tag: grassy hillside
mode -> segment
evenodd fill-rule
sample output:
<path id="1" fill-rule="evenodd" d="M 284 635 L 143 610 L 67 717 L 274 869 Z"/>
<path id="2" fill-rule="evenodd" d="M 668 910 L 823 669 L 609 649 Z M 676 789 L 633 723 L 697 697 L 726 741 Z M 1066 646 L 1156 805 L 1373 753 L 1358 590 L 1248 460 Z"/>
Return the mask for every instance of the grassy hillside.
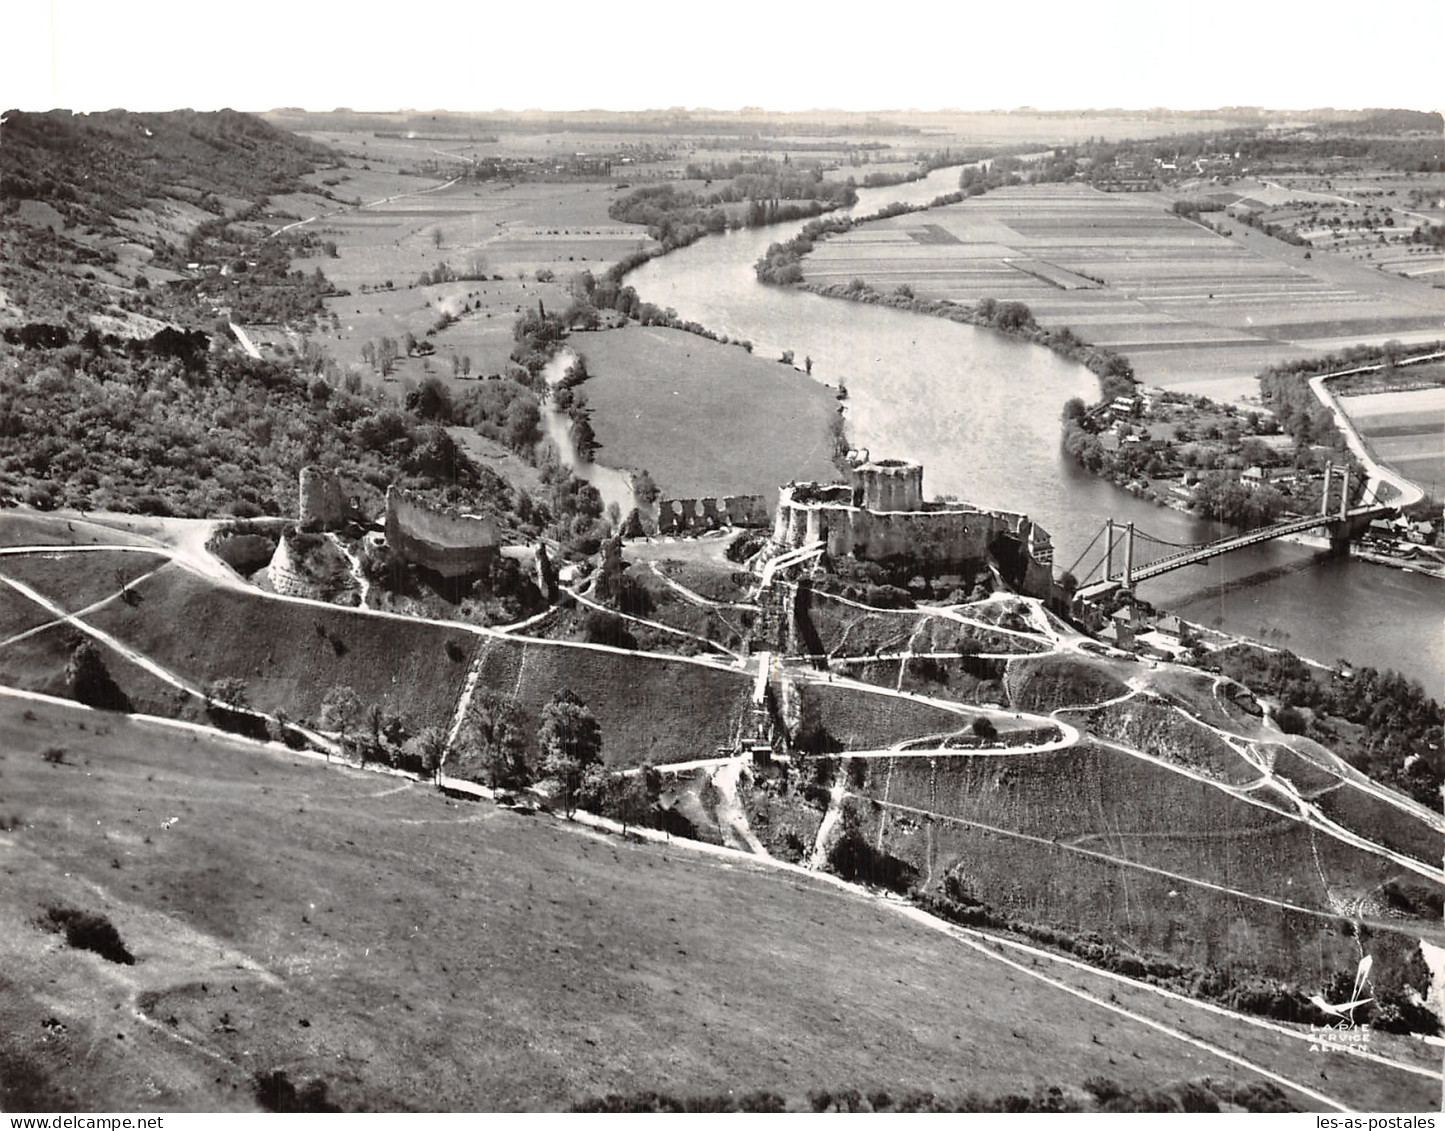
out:
<path id="1" fill-rule="evenodd" d="M 1017 709 L 1033 711 L 1055 709 L 1061 706 L 1088 706 L 1121 696 L 1127 692 L 1128 664 L 1060 655 L 1013 662 L 1010 666 L 1006 683 L 1010 703 Z"/>
<path id="2" fill-rule="evenodd" d="M 1388 907 L 1388 885 L 1404 882 L 1440 892 L 1407 870 L 1319 833 L 1275 810 L 1233 797 L 1221 789 L 1104 747 L 1086 745 L 1066 751 L 1001 759 L 900 759 L 870 763 L 865 788 L 871 842 L 916 870 L 923 887 L 965 895 L 1016 919 L 1079 933 L 1092 932 L 1193 967 L 1224 967 L 1244 978 L 1256 974 L 1298 981 L 1313 993 L 1359 959 L 1350 917 L 1440 943 L 1440 927 L 1423 902 L 1415 914 Z"/>
<path id="3" fill-rule="evenodd" d="M 224 196 L 253 201 L 292 189 L 300 177 L 328 158 L 326 150 L 249 114 L 227 110 L 211 113 L 189 111 L 134 113 L 120 110 L 79 115 L 59 110 L 47 113 L 9 112 L 4 119 L 6 163 L 0 182 L 0 198 L 42 200 L 63 213 L 72 224 L 112 225 L 118 217 L 162 197 L 188 200 L 219 215 Z"/>
<path id="4" fill-rule="evenodd" d="M 719 747 L 729 746 L 741 721 L 747 717 L 752 678 L 745 672 L 652 658 L 522 642 L 483 641 L 482 684 L 512 698 L 535 720 L 542 706 L 560 688 L 569 688 L 587 703 L 602 727 L 604 760 L 611 765 L 659 764 L 715 756 Z"/>
<path id="5" fill-rule="evenodd" d="M 10 987 L 0 1002 L 6 1108 L 254 1109 L 252 1074 L 281 1068 L 296 1083 L 321 1079 L 343 1109 L 549 1108 L 592 1095 L 653 1089 L 683 1096 L 764 1088 L 799 1096 L 814 1088 L 1002 1092 L 1108 1076 L 1129 1089 L 1187 1077 L 1249 1074 L 908 923 L 883 904 L 766 870 L 713 864 L 682 851 L 598 838 L 559 822 L 453 803 L 417 787 L 111 719 L 98 734 L 93 716 L 0 700 L 4 804 L 23 824 L 8 834 L 0 950 Z M 137 960 L 127 968 L 69 949 L 30 923 L 55 904 L 107 915 Z M 1411 1077 L 1345 1062 L 1330 1065 L 1330 1087 L 1367 1096 L 1370 1109 L 1428 1104 L 1429 1089 Z M 1307 1079 L 1319 1070 L 1303 1043 L 1272 1039 L 1271 1067 Z M 1212 1041 L 1258 1040 L 1223 1018 L 1190 1019 Z M 1149 1000 L 1121 985 L 1115 996 L 1125 1008 L 1153 1009 Z M 38 756 L 50 746 L 66 750 L 60 766 Z M 875 954 L 877 962 L 839 963 L 846 954 Z"/>
<path id="6" fill-rule="evenodd" d="M 607 761 L 625 765 L 704 758 L 729 741 L 747 706 L 752 682 L 744 672 L 650 658 L 483 637 L 460 628 L 350 613 L 342 609 L 287 604 L 243 591 L 223 589 L 173 566 L 132 588 L 140 598 L 136 604 L 111 603 L 88 620 L 199 687 L 224 676 L 245 680 L 253 706 L 270 713 L 282 707 L 294 718 L 315 718 L 329 689 L 349 685 L 361 698 L 405 719 L 411 731 L 448 722 L 473 656 L 482 655 L 480 687 L 509 696 L 535 721 L 543 704 L 561 687 L 568 687 L 589 705 L 601 723 Z M 63 673 L 65 656 L 53 648 L 45 690 L 57 690 L 53 673 Z M 34 660 L 30 657 L 0 672 L 21 680 Z M 119 658 L 110 667 L 126 688 Z"/>

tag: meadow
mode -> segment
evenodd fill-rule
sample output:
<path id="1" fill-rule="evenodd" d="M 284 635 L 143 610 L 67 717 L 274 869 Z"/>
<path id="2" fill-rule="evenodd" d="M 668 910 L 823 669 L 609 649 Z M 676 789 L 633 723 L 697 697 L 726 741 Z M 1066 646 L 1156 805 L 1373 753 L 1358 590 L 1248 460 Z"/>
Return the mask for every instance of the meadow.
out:
<path id="1" fill-rule="evenodd" d="M 1249 1071 L 1055 987 L 902 917 L 884 901 L 733 859 L 715 862 L 677 846 L 635 844 L 550 819 L 450 801 L 418 786 L 221 739 L 205 740 L 122 718 L 0 699 L 0 757 L 7 809 L 20 823 L 0 836 L 8 897 L 0 906 L 0 951 L 9 987 L 0 1000 L 0 1086 L 7 1110 L 255 1110 L 254 1074 L 280 1069 L 297 1085 L 320 1080 L 343 1110 L 552 1109 L 591 1095 L 652 1089 L 686 1095 L 767 1089 L 798 1098 L 814 1088 L 996 1094 L 1105 1076 L 1132 1088 L 1202 1075 L 1250 1080 Z M 1097 988 L 1091 974 L 1050 965 L 1046 973 L 1217 1044 L 1370 1109 L 1424 1109 L 1439 1083 L 1343 1057 L 1330 1063 L 1327 1083 L 1306 1043 L 1164 1002 L 1122 983 Z M 56 904 L 104 913 L 137 960 L 123 967 L 66 947 L 30 922 Z M 868 962 L 838 963 L 843 954 L 874 956 Z M 46 748 L 65 752 L 55 765 L 40 756 Z"/>
<path id="2" fill-rule="evenodd" d="M 838 407 L 832 391 L 793 368 L 677 329 L 631 325 L 618 330 L 574 335 L 570 344 L 585 357 L 591 379 L 583 385 L 599 445 L 598 461 L 609 466 L 647 469 L 667 498 L 759 493 L 773 505 L 778 487 L 793 480 L 834 479 L 832 426 Z"/>

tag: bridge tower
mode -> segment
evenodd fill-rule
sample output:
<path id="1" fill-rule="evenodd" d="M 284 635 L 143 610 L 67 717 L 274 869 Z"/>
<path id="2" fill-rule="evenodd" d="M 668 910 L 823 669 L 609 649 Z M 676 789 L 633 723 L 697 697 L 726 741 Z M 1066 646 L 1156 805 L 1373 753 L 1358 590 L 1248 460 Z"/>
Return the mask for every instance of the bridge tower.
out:
<path id="1" fill-rule="evenodd" d="M 1106 544 L 1104 578 L 1107 580 L 1111 578 L 1113 573 L 1114 523 L 1113 518 L 1109 517 L 1106 521 Z"/>
<path id="2" fill-rule="evenodd" d="M 1125 568 L 1124 577 L 1124 586 L 1132 592 L 1133 586 L 1133 580 L 1135 545 L 1135 527 L 1132 521 L 1126 524 Z"/>
<path id="3" fill-rule="evenodd" d="M 1333 468 L 1332 462 L 1327 461 L 1325 467 L 1325 473 L 1319 514 L 1325 517 L 1329 512 L 1329 497 L 1332 478 Z"/>

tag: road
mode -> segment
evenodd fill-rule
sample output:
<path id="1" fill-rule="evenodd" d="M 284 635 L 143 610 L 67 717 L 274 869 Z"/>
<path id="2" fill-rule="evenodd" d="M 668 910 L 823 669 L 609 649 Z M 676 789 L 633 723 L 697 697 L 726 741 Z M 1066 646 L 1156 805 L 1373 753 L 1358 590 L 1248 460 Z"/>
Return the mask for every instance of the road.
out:
<path id="1" fill-rule="evenodd" d="M 1314 394 L 1334 415 L 1335 422 L 1351 451 L 1368 472 L 1367 497 L 1378 498 L 1380 485 L 1388 482 L 1399 496 L 1388 501 L 1393 506 L 1403 508 L 1414 505 L 1426 496 L 1424 490 L 1398 472 L 1377 462 L 1337 397 L 1326 383 L 1339 377 L 1381 371 L 1385 366 L 1377 364 L 1320 375 L 1310 379 L 1310 386 Z M 1413 362 L 1421 362 L 1445 358 L 1445 352 L 1409 359 Z"/>

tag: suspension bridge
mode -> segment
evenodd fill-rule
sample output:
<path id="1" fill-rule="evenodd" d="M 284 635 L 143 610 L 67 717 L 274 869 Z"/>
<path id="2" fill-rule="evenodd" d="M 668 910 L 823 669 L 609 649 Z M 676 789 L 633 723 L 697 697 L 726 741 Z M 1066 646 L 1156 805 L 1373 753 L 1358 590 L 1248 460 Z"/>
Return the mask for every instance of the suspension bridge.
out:
<path id="1" fill-rule="evenodd" d="M 1080 581 L 1076 597 L 1089 601 L 1119 588 L 1131 589 L 1143 581 L 1238 550 L 1285 536 L 1324 527 L 1334 541 L 1346 540 L 1373 519 L 1394 511 L 1396 507 L 1379 501 L 1371 490 L 1357 506 L 1349 506 L 1349 468 L 1339 469 L 1341 480 L 1338 505 L 1331 505 L 1331 490 L 1335 469 L 1327 465 L 1319 513 L 1290 519 L 1209 542 L 1187 544 L 1164 540 L 1137 529 L 1134 524 L 1108 520 L 1068 570 Z M 1093 563 L 1082 575 L 1077 570 L 1095 553 L 1101 538 L 1105 541 Z"/>

